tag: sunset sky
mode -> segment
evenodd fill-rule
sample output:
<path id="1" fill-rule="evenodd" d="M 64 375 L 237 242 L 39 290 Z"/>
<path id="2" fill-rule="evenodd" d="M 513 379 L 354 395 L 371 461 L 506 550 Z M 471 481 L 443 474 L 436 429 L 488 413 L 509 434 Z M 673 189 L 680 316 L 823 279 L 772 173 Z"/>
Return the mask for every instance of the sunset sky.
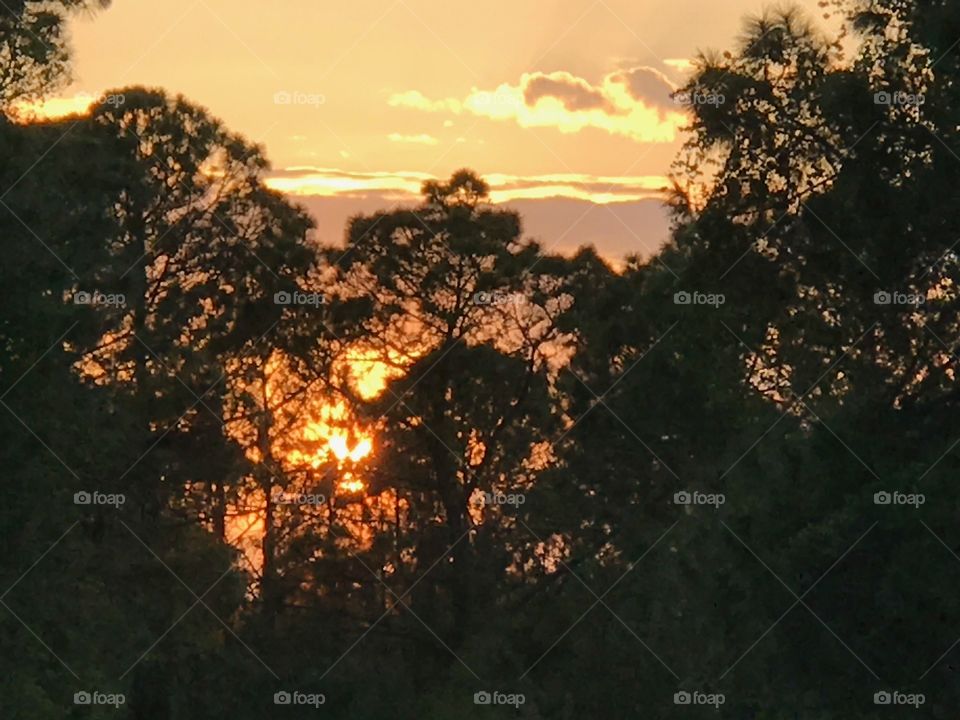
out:
<path id="1" fill-rule="evenodd" d="M 275 168 L 272 186 L 296 196 L 316 216 L 323 239 L 339 240 L 347 216 L 412 199 L 425 177 L 444 177 L 460 167 L 471 167 L 489 179 L 497 202 L 509 202 L 524 214 L 527 232 L 560 251 L 591 241 L 612 257 L 655 249 L 666 233 L 666 217 L 656 198 L 681 141 L 684 117 L 669 98 L 698 49 L 730 47 L 739 33 L 743 17 L 765 6 L 756 0 L 731 0 L 710 4 L 697 0 L 492 0 L 481 5 L 430 0 L 361 0 L 339 4 L 300 0 L 267 4 L 217 0 L 116 0 L 106 13 L 73 22 L 77 77 L 63 98 L 134 84 L 161 87 L 205 105 L 231 128 L 264 145 Z M 815 0 L 798 3 L 819 19 Z"/>

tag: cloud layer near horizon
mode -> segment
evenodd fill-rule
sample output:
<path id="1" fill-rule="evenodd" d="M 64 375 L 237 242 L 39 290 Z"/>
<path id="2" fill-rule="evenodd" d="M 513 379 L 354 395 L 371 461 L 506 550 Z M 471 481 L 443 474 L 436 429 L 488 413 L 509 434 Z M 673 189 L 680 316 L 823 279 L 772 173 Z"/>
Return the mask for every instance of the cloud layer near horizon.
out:
<path id="1" fill-rule="evenodd" d="M 499 203 L 522 199 L 563 198 L 583 200 L 598 204 L 603 204 L 651 199 L 662 199 L 670 181 L 665 176 L 598 176 L 574 173 L 564 173 L 524 176 L 487 172 L 483 177 L 490 187 L 491 201 Z M 371 194 L 402 199 L 416 200 L 423 182 L 437 178 L 427 173 L 417 172 L 363 172 L 303 166 L 270 172 L 266 182 L 272 188 L 293 196 L 352 197 L 359 198 Z"/>
<path id="2" fill-rule="evenodd" d="M 521 213 L 525 234 L 540 240 L 549 251 L 569 253 L 584 245 L 592 245 L 609 260 L 617 262 L 630 254 L 649 256 L 665 241 L 669 233 L 668 211 L 663 202 L 667 178 L 656 176 L 614 177 L 567 174 L 520 176 L 492 173 L 483 175 L 491 189 L 491 201 Z M 436 177 L 421 172 L 357 172 L 325 168 L 296 167 L 272 172 L 266 184 L 304 206 L 317 222 L 317 234 L 324 242 L 339 242 L 352 217 L 400 207 L 411 207 L 419 203 L 421 183 Z"/>

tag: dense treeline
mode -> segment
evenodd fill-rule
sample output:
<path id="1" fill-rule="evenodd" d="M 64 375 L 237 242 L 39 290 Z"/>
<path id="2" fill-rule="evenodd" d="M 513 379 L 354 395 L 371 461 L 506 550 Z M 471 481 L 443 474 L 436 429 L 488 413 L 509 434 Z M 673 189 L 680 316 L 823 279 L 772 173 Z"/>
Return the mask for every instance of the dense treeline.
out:
<path id="1" fill-rule="evenodd" d="M 733 52 L 702 56 L 682 97 L 692 113 L 689 139 L 675 166 L 674 236 L 658 255 L 615 269 L 588 247 L 566 259 L 524 236 L 519 216 L 489 203 L 485 182 L 469 170 L 425 185 L 419 205 L 352 219 L 340 246 L 316 244 L 306 213 L 266 187 L 264 153 L 188 100 L 145 87 L 111 90 L 87 115 L 27 124 L 13 121 L 17 105 L 54 93 L 70 71 L 63 26 L 70 14 L 108 3 L 19 1 L 0 12 L 0 344 L 0 465 L 5 468 L 0 516 L 0 703 L 4 718 L 130 717 L 141 720 L 326 716 L 336 718 L 611 717 L 886 718 L 893 703 L 920 717 L 952 718 L 958 705 L 960 534 L 956 526 L 958 297 L 960 224 L 953 201 L 960 178 L 960 8 L 946 0 L 849 0 L 836 3 L 846 42 L 826 40 L 793 10 L 751 21 Z M 374 438 L 374 452 L 344 462 L 312 428 L 337 424 Z M 371 393 L 356 374 L 375 360 L 385 386 Z M 511 707 L 477 705 L 477 692 L 497 692 Z"/>

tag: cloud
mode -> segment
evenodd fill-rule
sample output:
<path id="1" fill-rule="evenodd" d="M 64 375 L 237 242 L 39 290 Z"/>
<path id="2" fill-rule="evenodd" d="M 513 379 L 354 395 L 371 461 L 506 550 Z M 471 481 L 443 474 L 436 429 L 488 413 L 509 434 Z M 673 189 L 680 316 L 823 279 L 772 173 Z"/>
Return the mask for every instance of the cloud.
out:
<path id="1" fill-rule="evenodd" d="M 439 143 L 438 139 L 427 134 L 409 135 L 402 135 L 398 133 L 392 133 L 387 137 L 391 142 L 417 144 L 430 145 L 435 145 Z"/>
<path id="2" fill-rule="evenodd" d="M 533 175 L 489 174 L 483 175 L 491 188 L 491 198 L 495 204 L 521 212 L 525 234 L 541 241 L 552 251 L 571 253 L 579 246 L 593 243 L 605 257 L 614 262 L 629 253 L 652 254 L 669 235 L 670 219 L 662 191 L 668 179 L 658 176 L 605 176 L 571 173 Z M 267 179 L 268 186 L 286 194 L 308 211 L 317 222 L 317 238 L 334 243 L 342 238 L 349 219 L 359 214 L 369 214 L 395 207 L 410 207 L 419 202 L 421 184 L 436 177 L 422 172 L 368 172 L 306 166 L 271 171 Z"/>
<path id="3" fill-rule="evenodd" d="M 598 204 L 615 203 L 661 197 L 663 192 L 669 185 L 669 180 L 662 176 L 600 176 L 576 173 L 563 173 L 527 176 L 518 176 L 494 173 L 483 176 L 491 188 L 491 199 L 495 202 L 507 202 L 521 199 L 566 198 L 583 200 Z"/>
<path id="4" fill-rule="evenodd" d="M 393 107 L 404 107 L 416 109 L 428 112 L 441 112 L 445 111 L 459 114 L 462 110 L 462 104 L 458 101 L 454 99 L 442 100 L 430 100 L 421 93 L 415 90 L 392 94 L 387 103 Z"/>
<path id="5" fill-rule="evenodd" d="M 689 59 L 685 58 L 671 58 L 663 60 L 663 64 L 671 68 L 680 72 L 685 73 L 692 71 L 695 67 L 694 63 Z"/>
<path id="6" fill-rule="evenodd" d="M 560 198 L 576 199 L 601 204 L 636 201 L 663 197 L 663 190 L 670 184 L 664 176 L 601 176 L 577 173 L 562 173 L 522 176 L 498 173 L 483 176 L 490 186 L 492 201 L 498 203 L 529 199 Z M 418 199 L 422 182 L 436 178 L 428 174 L 417 172 L 362 172 L 313 167 L 295 167 L 271 173 L 266 183 L 274 189 L 295 196 L 353 197 L 360 198 L 376 194 L 414 202 Z"/>
<path id="7" fill-rule="evenodd" d="M 398 197 L 415 198 L 419 192 L 423 182 L 434 178 L 430 174 L 415 172 L 354 172 L 331 168 L 297 166 L 271 172 L 267 180 L 268 186 L 281 192 L 297 196 L 348 196 L 361 197 L 369 193 L 390 194 Z"/>
<path id="8" fill-rule="evenodd" d="M 632 98 L 648 106 L 655 107 L 668 112 L 677 112 L 677 105 L 670 96 L 676 90 L 671 82 L 660 72 L 652 68 L 646 67 L 639 67 L 628 70 L 619 71 L 608 76 L 611 82 L 620 84 L 626 87 Z"/>
<path id="9" fill-rule="evenodd" d="M 576 133 L 588 128 L 598 129 L 639 142 L 668 143 L 675 141 L 680 129 L 690 122 L 685 110 L 669 98 L 675 88 L 663 74 L 654 69 L 640 66 L 608 73 L 597 85 L 564 71 L 549 73 L 524 73 L 517 84 L 504 83 L 491 90 L 474 88 L 464 99 L 452 98 L 432 100 L 415 90 L 393 95 L 388 102 L 395 107 L 406 107 L 426 112 L 467 113 L 500 121 L 512 121 L 525 128 L 538 127 L 552 127 L 563 133 Z"/>
<path id="10" fill-rule="evenodd" d="M 615 106 L 606 98 L 601 90 L 592 87 L 589 83 L 566 72 L 558 72 L 547 75 L 538 73 L 531 76 L 523 87 L 524 99 L 527 105 L 533 107 L 544 97 L 557 98 L 568 111 L 599 109 L 612 113 L 616 112 Z"/>

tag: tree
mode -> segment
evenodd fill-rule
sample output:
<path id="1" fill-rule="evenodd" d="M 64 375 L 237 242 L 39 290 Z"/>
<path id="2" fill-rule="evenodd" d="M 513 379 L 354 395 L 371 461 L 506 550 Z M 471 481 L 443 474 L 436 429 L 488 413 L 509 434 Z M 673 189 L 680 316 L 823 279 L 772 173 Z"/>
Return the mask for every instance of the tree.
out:
<path id="1" fill-rule="evenodd" d="M 689 153 L 681 163 L 675 243 L 637 273 L 636 289 L 622 307 L 639 315 L 583 359 L 596 374 L 629 366 L 616 351 L 642 355 L 675 316 L 681 320 L 662 356 L 654 350 L 623 377 L 606 403 L 620 419 L 586 416 L 583 432 L 607 438 L 599 462 L 592 448 L 583 453 L 583 466 L 605 478 L 637 473 L 636 464 L 615 460 L 642 441 L 656 458 L 638 482 L 608 482 L 597 495 L 624 503 L 626 510 L 611 526 L 619 549 L 634 526 L 669 525 L 671 479 L 652 474 L 663 463 L 686 485 L 724 494 L 726 502 L 718 513 L 687 512 L 668 537 L 674 561 L 642 578 L 633 570 L 621 584 L 621 593 L 634 590 L 629 617 L 655 618 L 637 633 L 652 648 L 697 647 L 696 662 L 658 649 L 681 687 L 724 687 L 727 712 L 789 718 L 797 707 L 823 717 L 872 716 L 876 690 L 926 691 L 931 717 L 946 717 L 954 690 L 943 680 L 950 664 L 935 662 L 956 611 L 938 556 L 950 542 L 952 440 L 942 430 L 952 395 L 956 308 L 951 216 L 936 199 L 955 183 L 952 52 L 912 2 L 850 9 L 850 27 L 864 33 L 860 54 L 849 66 L 791 10 L 752 22 L 737 54 L 706 56 L 684 93 L 695 101 Z M 894 489 L 940 500 L 924 508 L 922 524 L 902 508 L 884 508 L 873 496 Z M 718 307 L 676 306 L 670 291 L 723 295 Z M 938 6 L 937 28 L 952 24 L 951 10 Z M 717 165 L 703 193 L 695 189 L 712 162 Z M 911 97 L 944 98 L 930 108 Z M 932 67 L 938 55 L 948 64 L 940 74 Z M 937 618 L 921 628 L 912 618 Z M 747 650 L 741 664 L 732 648 Z"/>
<path id="2" fill-rule="evenodd" d="M 11 0 L 4 5 L 4 12 L 0 17 L 0 110 L 7 114 L 14 103 L 34 101 L 65 84 L 70 71 L 70 56 L 65 25 L 72 13 L 109 7 L 110 0 L 57 0 L 50 2 L 35 0 Z"/>
<path id="3" fill-rule="evenodd" d="M 368 492 L 378 499 L 368 522 L 346 516 L 330 530 L 341 538 L 354 536 L 352 570 L 342 565 L 338 571 L 369 587 L 366 612 L 374 619 L 388 612 L 383 631 L 415 632 L 416 645 L 399 651 L 411 657 L 431 657 L 417 672 L 414 688 L 431 681 L 431 671 L 449 664 L 448 647 L 467 656 L 489 619 L 484 610 L 497 603 L 498 589 L 517 583 L 516 564 L 535 539 L 516 521 L 515 506 L 499 502 L 528 492 L 549 462 L 542 445 L 557 429 L 553 383 L 569 339 L 559 327 L 570 303 L 563 286 L 566 261 L 544 256 L 536 244 L 522 239 L 518 216 L 489 205 L 486 184 L 473 173 L 461 170 L 447 182 L 426 182 L 420 206 L 353 219 L 345 248 L 332 248 L 326 253 L 338 274 L 334 285 L 343 297 L 363 298 L 368 304 L 357 347 L 391 368 L 385 391 L 367 400 L 341 385 L 366 420 L 379 428 L 375 456 L 367 474 Z M 341 673 L 348 676 L 357 659 L 350 658 Z M 430 568 L 429 578 L 416 582 Z"/>

